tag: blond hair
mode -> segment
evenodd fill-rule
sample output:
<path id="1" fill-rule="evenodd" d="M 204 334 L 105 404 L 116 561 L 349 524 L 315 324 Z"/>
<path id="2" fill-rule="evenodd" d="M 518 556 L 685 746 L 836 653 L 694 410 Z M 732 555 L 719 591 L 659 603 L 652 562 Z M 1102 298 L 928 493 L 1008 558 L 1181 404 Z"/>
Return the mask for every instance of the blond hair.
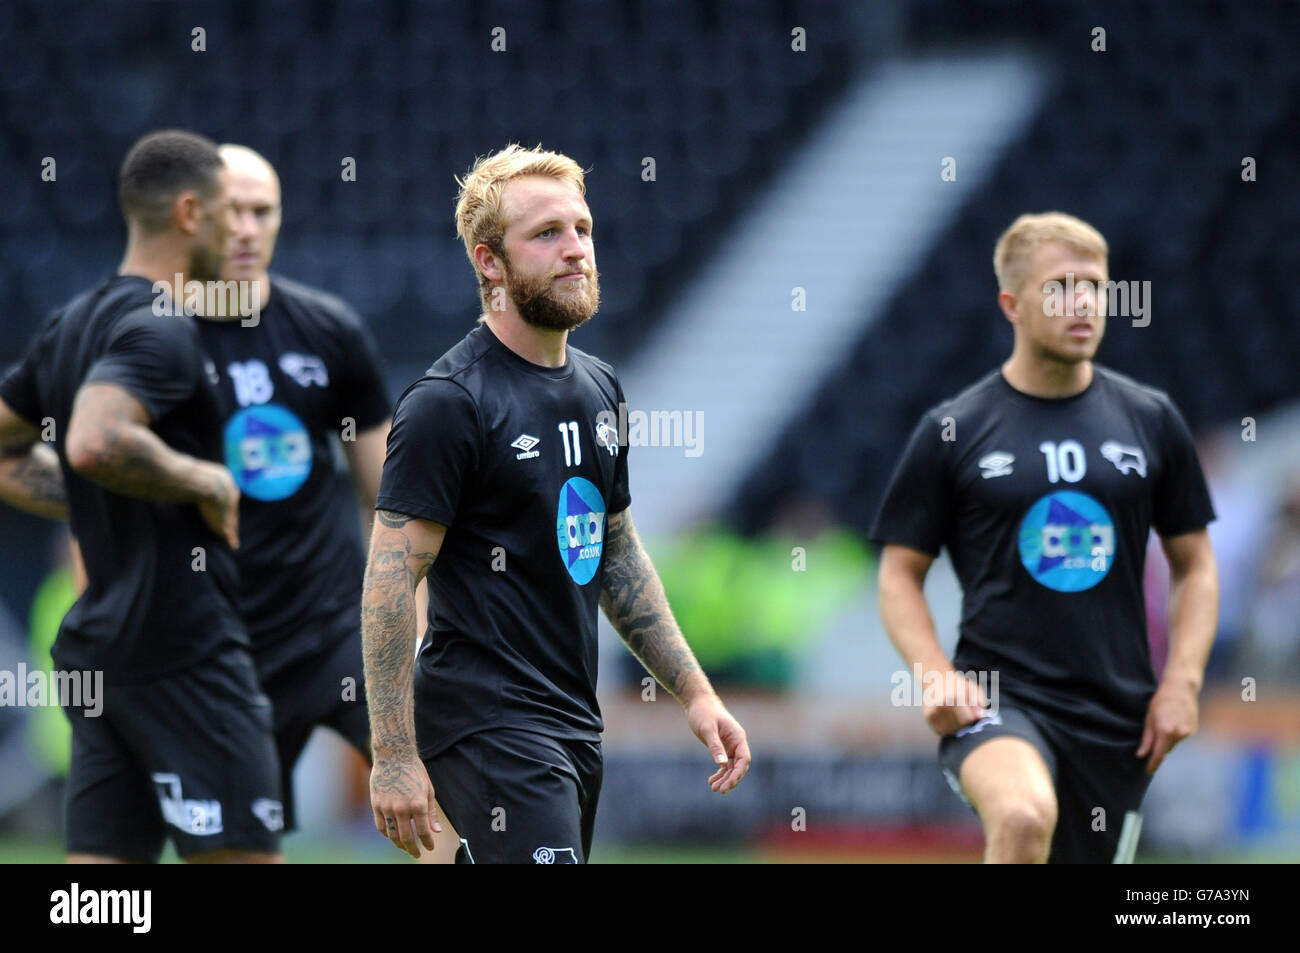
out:
<path id="1" fill-rule="evenodd" d="M 1057 243 L 1082 256 L 1107 260 L 1109 251 L 1106 240 L 1095 228 L 1077 217 L 1061 212 L 1048 212 L 1037 214 L 1024 214 L 1018 217 L 997 241 L 992 259 L 1000 290 L 1015 292 L 1020 290 L 1032 255 L 1039 246 L 1046 243 Z"/>
<path id="2" fill-rule="evenodd" d="M 479 157 L 463 178 L 455 178 L 459 188 L 455 211 L 457 232 L 478 278 L 482 303 L 485 313 L 489 308 L 490 281 L 479 271 L 473 252 L 477 245 L 485 244 L 500 256 L 505 257 L 504 236 L 506 225 L 501 213 L 501 199 L 505 186 L 515 178 L 530 175 L 547 176 L 571 184 L 585 197 L 585 182 L 583 169 L 569 156 L 540 148 L 525 149 L 514 142 L 498 152 Z"/>

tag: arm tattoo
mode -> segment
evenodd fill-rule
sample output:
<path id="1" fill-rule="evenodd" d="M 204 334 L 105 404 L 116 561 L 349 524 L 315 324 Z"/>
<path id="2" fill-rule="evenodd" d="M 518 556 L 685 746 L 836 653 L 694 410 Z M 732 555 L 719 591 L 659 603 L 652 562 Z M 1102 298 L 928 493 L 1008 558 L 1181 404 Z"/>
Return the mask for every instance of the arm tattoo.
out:
<path id="1" fill-rule="evenodd" d="M 629 513 L 624 511 L 609 517 L 605 532 L 600 604 L 613 625 L 629 648 L 655 678 L 679 699 L 692 680 L 704 675 L 672 615 L 661 582 L 641 544 Z"/>
<path id="2" fill-rule="evenodd" d="M 95 435 L 89 446 L 89 464 L 82 468 L 83 475 L 112 492 L 152 502 L 190 502 L 210 498 L 221 492 L 216 474 L 194 469 L 195 459 L 172 449 L 152 430 L 132 415 L 139 402 L 116 386 L 96 386 L 94 400 L 78 398 L 73 416 L 79 429 Z"/>
<path id="3" fill-rule="evenodd" d="M 23 450 L 8 448 L 0 451 L 0 497 L 10 504 L 39 516 L 66 519 L 68 515 L 66 494 L 62 474 L 56 454 L 47 446 L 37 443 Z"/>
<path id="4" fill-rule="evenodd" d="M 189 480 L 181 479 L 166 457 L 177 456 L 151 431 L 133 427 L 106 429 L 102 443 L 97 446 L 89 472 L 94 482 L 115 493 L 154 502 L 187 502 L 213 492 L 211 487 L 196 488 Z"/>
<path id="5" fill-rule="evenodd" d="M 412 518 L 404 514 L 386 510 L 378 510 L 376 514 L 379 521 L 383 526 L 390 528 L 399 529 L 408 524 Z"/>
<path id="6" fill-rule="evenodd" d="M 362 635 L 367 698 L 374 749 L 409 754 L 415 749 L 413 706 L 414 642 L 417 629 L 415 606 L 415 587 L 433 562 L 436 554 L 429 552 L 412 553 L 411 538 L 401 529 L 411 518 L 380 509 L 377 514 L 381 526 L 387 528 L 375 535 L 365 573 L 362 604 Z"/>

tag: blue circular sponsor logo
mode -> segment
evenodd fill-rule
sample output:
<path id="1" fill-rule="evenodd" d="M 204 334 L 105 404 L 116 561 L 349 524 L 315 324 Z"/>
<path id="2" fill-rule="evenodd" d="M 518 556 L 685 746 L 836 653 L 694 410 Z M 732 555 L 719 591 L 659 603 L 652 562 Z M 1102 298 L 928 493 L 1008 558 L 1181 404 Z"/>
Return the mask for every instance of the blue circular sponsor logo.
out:
<path id="1" fill-rule="evenodd" d="M 300 419 L 288 409 L 276 404 L 264 404 L 245 408 L 234 415 L 227 423 L 224 436 L 226 463 L 242 493 L 262 501 L 282 500 L 294 494 L 308 478 L 312 468 L 312 449 L 310 437 Z"/>
<path id="2" fill-rule="evenodd" d="M 1044 496 L 1031 506 L 1022 521 L 1019 532 L 1019 550 L 1022 563 L 1033 578 L 1045 587 L 1062 592 L 1080 592 L 1096 586 L 1108 573 L 1114 560 L 1115 535 L 1113 522 L 1103 505 L 1089 495 L 1075 491 L 1055 491 Z"/>
<path id="3" fill-rule="evenodd" d="M 596 486 L 584 478 L 575 477 L 569 479 L 561 488 L 558 501 L 556 527 L 560 555 L 568 572 L 578 584 L 584 585 L 593 579 L 598 569 L 603 546 L 606 513 L 604 500 Z"/>

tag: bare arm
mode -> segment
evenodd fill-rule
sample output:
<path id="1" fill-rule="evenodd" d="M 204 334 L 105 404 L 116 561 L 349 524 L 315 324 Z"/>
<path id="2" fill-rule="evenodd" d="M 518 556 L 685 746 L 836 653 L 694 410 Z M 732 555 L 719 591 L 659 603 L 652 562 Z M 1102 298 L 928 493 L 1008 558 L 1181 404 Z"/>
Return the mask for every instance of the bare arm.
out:
<path id="1" fill-rule="evenodd" d="M 16 413 L 0 398 L 0 500 L 26 512 L 52 519 L 68 519 L 67 499 L 57 455 L 52 448 L 40 441 L 38 428 Z"/>
<path id="2" fill-rule="evenodd" d="M 632 652 L 658 681 L 685 705 L 698 696 L 713 694 L 713 690 L 684 638 L 668 604 L 662 584 L 637 534 L 628 509 L 609 516 L 604 535 L 603 572 L 599 603 L 611 623 Z"/>
<path id="3" fill-rule="evenodd" d="M 942 650 L 923 590 L 925 579 L 934 560 L 929 554 L 900 545 L 888 544 L 882 550 L 879 572 L 879 599 L 881 616 L 890 640 L 908 665 L 920 663 L 924 671 L 950 669 L 951 663 Z"/>
<path id="4" fill-rule="evenodd" d="M 1196 732 L 1199 722 L 1198 697 L 1217 626 L 1218 598 L 1218 580 L 1215 560 L 1207 530 L 1202 530 L 1161 539 L 1169 563 L 1171 575 L 1170 610 L 1170 652 L 1161 682 L 1149 705 L 1141 743 L 1136 753 L 1138 757 L 1148 757 L 1147 772 L 1152 775 L 1175 745 Z"/>
<path id="5" fill-rule="evenodd" d="M 1207 530 L 1203 530 L 1162 539 L 1162 544 L 1170 565 L 1171 579 L 1170 604 L 1170 651 L 1162 681 L 1182 683 L 1199 692 L 1217 627 L 1219 589 L 1216 563 Z"/>
<path id="6" fill-rule="evenodd" d="M 219 496 L 219 473 L 225 469 L 171 449 L 150 428 L 149 414 L 142 403 L 122 387 L 107 383 L 92 383 L 83 386 L 76 396 L 68 428 L 66 453 L 70 467 L 80 475 L 116 493 L 153 502 L 198 502 Z"/>
<path id="7" fill-rule="evenodd" d="M 69 539 L 69 562 L 73 575 L 75 593 L 79 596 L 83 594 L 88 587 L 88 576 L 78 540 L 74 537 Z"/>
<path id="8" fill-rule="evenodd" d="M 920 665 L 925 677 L 934 672 L 941 677 L 955 669 L 941 648 L 933 620 L 924 596 L 924 581 L 935 558 L 928 554 L 902 545 L 886 544 L 882 552 L 879 573 L 879 601 L 882 620 L 892 643 L 909 666 Z M 972 693 L 965 698 L 943 698 L 944 704 L 925 705 L 925 718 L 930 727 L 941 736 L 953 733 L 964 725 L 978 720 L 987 702 L 972 683 Z M 978 704 L 960 704 L 973 701 Z M 927 692 L 927 700 L 933 696 Z"/>
<path id="9" fill-rule="evenodd" d="M 350 469 L 360 505 L 363 538 L 369 538 L 373 533 L 375 509 L 386 455 L 387 439 L 392 420 L 387 420 L 359 434 L 355 440 L 341 442 Z M 417 648 L 422 640 L 427 624 L 428 597 L 426 580 L 421 579 L 416 590 Z"/>
<path id="10" fill-rule="evenodd" d="M 711 790 L 725 795 L 743 779 L 752 762 L 745 731 L 721 702 L 695 658 L 669 608 L 663 586 L 638 537 L 628 509 L 609 516 L 604 535 L 600 605 L 621 638 L 651 674 L 685 706 L 690 728 L 709 750 L 718 769 L 709 779 Z"/>
<path id="11" fill-rule="evenodd" d="M 420 581 L 415 594 L 416 604 L 417 630 L 416 641 L 417 653 L 427 633 L 429 600 L 427 577 Z"/>
<path id="12" fill-rule="evenodd" d="M 371 776 L 371 801 L 377 830 L 418 860 L 421 843 L 430 850 L 434 849 L 433 833 L 442 830 L 437 821 L 433 789 L 417 751 L 413 709 L 414 648 L 417 628 L 415 590 L 438 555 L 445 535 L 446 526 L 382 509 L 376 513 L 364 583 L 362 603 L 362 634 L 365 678 L 374 760 Z"/>
<path id="13" fill-rule="evenodd" d="M 414 653 L 417 628 L 415 590 L 438 554 L 446 531 L 443 525 L 380 509 L 376 515 L 363 588 L 362 632 L 367 694 L 375 756 L 392 754 L 405 755 L 414 751 L 413 688 Z"/>
<path id="14" fill-rule="evenodd" d="M 124 388 L 108 383 L 93 383 L 82 386 L 75 398 L 67 436 L 66 454 L 69 466 L 80 475 L 113 492 L 151 502 L 197 503 L 201 517 L 212 531 L 224 537 L 231 547 L 238 547 L 238 523 L 239 491 L 229 471 L 223 466 L 174 451 L 149 428 L 150 418 L 144 405 Z"/>
<path id="15" fill-rule="evenodd" d="M 357 435 L 355 440 L 342 441 L 342 445 L 353 479 L 361 509 L 361 518 L 364 535 L 369 538 L 373 528 L 374 511 L 385 459 L 387 438 L 391 423 L 390 419 Z"/>

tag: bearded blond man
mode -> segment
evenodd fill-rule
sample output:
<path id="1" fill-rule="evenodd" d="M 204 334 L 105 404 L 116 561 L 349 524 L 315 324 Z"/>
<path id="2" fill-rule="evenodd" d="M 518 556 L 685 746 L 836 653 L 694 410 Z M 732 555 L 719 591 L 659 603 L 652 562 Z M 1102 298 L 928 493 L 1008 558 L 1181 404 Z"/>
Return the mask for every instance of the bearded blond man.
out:
<path id="1" fill-rule="evenodd" d="M 582 169 L 568 156 L 514 145 L 479 160 L 461 182 L 455 221 L 480 287 L 483 310 L 478 325 L 402 395 L 395 411 L 382 478 L 363 596 L 363 637 L 374 756 L 371 790 L 376 828 L 414 856 L 435 844 L 434 792 L 461 839 L 457 862 L 584 863 L 588 858 L 602 777 L 601 718 L 596 696 L 598 606 L 651 674 L 683 704 L 689 725 L 715 761 L 711 790 L 724 794 L 740 782 L 751 762 L 745 732 L 720 701 L 680 632 L 629 515 L 627 444 L 616 428 L 624 395 L 611 367 L 568 344 L 568 334 L 593 316 L 600 302 L 592 224 Z M 415 587 L 428 575 L 428 633 L 415 661 Z"/>
<path id="2" fill-rule="evenodd" d="M 1093 363 L 1107 324 L 1108 245 L 1096 229 L 1071 215 L 1050 213 L 1020 216 L 998 240 L 994 257 L 999 306 L 1014 330 L 1014 350 L 1001 368 L 925 413 L 902 454 L 872 531 L 883 547 L 879 581 L 881 613 L 892 642 L 910 665 L 920 665 L 928 684 L 951 689 L 926 693 L 924 717 L 939 737 L 939 758 L 950 784 L 973 805 L 985 829 L 987 862 L 1131 862 L 1138 842 L 1141 805 L 1151 776 L 1174 745 L 1197 730 L 1198 694 L 1217 621 L 1217 574 L 1206 528 L 1214 513 L 1188 428 L 1167 395 Z M 1148 533 L 1155 527 L 1171 565 L 1171 651 L 1157 685 L 1147 643 L 1143 579 Z M 946 546 L 964 592 L 959 638 L 952 661 L 942 652 L 922 590 L 928 568 Z"/>

